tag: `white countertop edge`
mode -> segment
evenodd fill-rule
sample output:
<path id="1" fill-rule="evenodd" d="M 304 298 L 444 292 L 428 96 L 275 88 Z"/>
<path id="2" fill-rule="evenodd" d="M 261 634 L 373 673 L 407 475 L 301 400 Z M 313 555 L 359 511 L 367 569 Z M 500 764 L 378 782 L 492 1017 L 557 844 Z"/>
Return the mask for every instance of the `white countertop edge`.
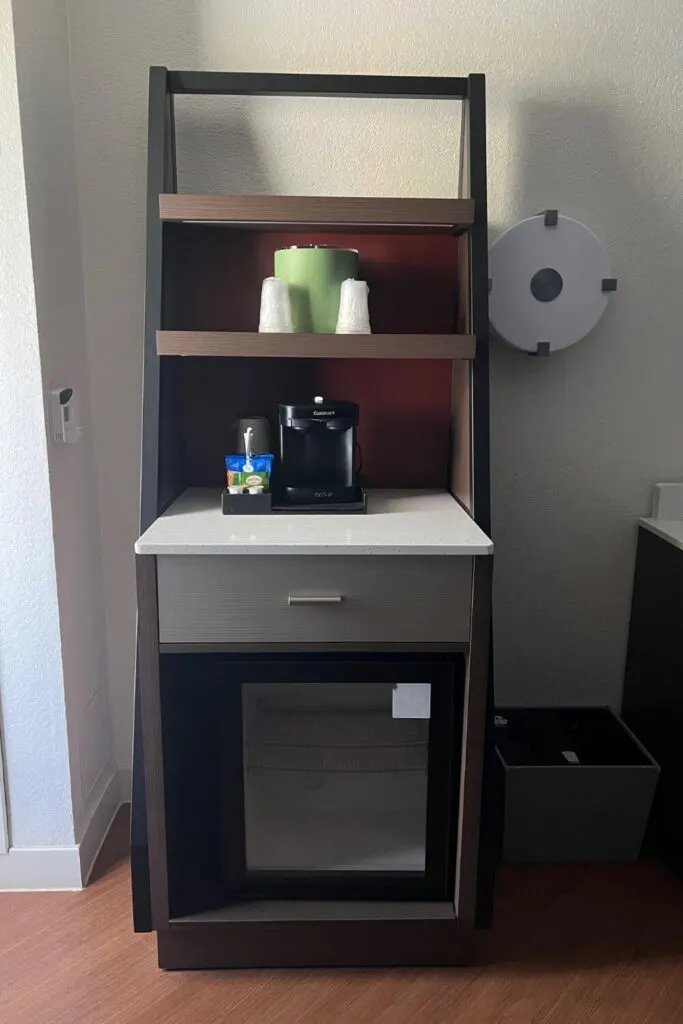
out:
<path id="1" fill-rule="evenodd" d="M 223 516 L 219 502 L 220 494 L 210 489 L 188 489 L 136 541 L 135 552 L 140 555 L 208 555 L 381 556 L 491 556 L 494 544 L 450 494 L 438 491 L 369 491 L 368 512 L 361 516 L 323 515 Z"/>
<path id="2" fill-rule="evenodd" d="M 135 545 L 135 553 L 139 555 L 170 555 L 174 556 L 191 555 L 202 556 L 231 555 L 244 556 L 250 555 L 375 556 L 408 556 L 412 555 L 427 556 L 493 556 L 493 544 L 472 546 L 417 545 L 403 546 L 342 546 L 338 545 L 302 544 L 289 545 L 281 544 L 244 546 L 238 545 L 224 546 L 210 545 L 168 545 L 163 548 L 156 544 L 147 544 L 138 540 Z"/>
<path id="3" fill-rule="evenodd" d="M 661 520 L 649 518 L 641 518 L 638 524 L 650 532 L 670 543 L 679 549 L 683 551 L 683 521 L 679 520 Z"/>

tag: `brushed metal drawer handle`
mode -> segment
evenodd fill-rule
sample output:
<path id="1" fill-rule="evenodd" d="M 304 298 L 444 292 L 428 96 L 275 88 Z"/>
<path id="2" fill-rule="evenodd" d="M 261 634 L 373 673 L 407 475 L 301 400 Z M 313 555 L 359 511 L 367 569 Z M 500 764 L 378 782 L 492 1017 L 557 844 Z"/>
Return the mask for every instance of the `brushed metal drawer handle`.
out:
<path id="1" fill-rule="evenodd" d="M 301 605 L 307 605 L 324 604 L 326 605 L 342 603 L 343 595 L 300 595 L 288 594 L 288 606 Z"/>

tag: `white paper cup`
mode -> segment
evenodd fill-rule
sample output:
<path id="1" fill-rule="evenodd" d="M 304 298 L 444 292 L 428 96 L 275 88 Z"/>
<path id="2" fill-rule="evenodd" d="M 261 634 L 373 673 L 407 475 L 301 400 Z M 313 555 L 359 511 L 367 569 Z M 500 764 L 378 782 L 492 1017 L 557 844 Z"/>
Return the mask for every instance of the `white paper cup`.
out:
<path id="1" fill-rule="evenodd" d="M 292 333 L 292 320 L 291 307 L 288 286 L 285 282 L 275 277 L 267 277 L 262 283 L 259 332 L 272 333 Z"/>
<path id="2" fill-rule="evenodd" d="M 341 286 L 340 303 L 336 333 L 341 334 L 371 334 L 368 302 L 369 288 L 366 282 L 353 279 L 346 279 Z"/>

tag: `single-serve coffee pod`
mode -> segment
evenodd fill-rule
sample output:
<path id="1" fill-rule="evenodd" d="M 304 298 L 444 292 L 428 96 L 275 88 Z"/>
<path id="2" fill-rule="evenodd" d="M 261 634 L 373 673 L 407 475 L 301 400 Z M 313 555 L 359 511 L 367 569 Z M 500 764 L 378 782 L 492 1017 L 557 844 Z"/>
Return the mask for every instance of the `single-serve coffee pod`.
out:
<path id="1" fill-rule="evenodd" d="M 340 334 L 370 334 L 370 326 L 368 300 L 369 288 L 365 281 L 347 279 L 342 282 L 341 288 L 340 303 L 336 332 Z"/>
<path id="2" fill-rule="evenodd" d="M 289 292 L 287 283 L 275 277 L 266 277 L 262 283 L 259 331 L 270 333 L 292 333 L 292 318 Z"/>

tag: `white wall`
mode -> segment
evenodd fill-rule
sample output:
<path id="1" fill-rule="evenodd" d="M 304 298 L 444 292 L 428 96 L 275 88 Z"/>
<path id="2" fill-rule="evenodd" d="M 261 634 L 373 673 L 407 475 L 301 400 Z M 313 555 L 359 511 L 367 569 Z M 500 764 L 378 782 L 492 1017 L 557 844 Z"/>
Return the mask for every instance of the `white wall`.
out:
<path id="1" fill-rule="evenodd" d="M 11 842 L 14 847 L 32 848 L 69 846 L 74 841 L 60 643 L 60 636 L 38 339 L 23 164 L 10 0 L 0 0 L 0 299 L 0 380 L 4 389 L 0 422 L 0 695 Z M 0 880 L 9 857 L 0 857 Z"/>
<path id="2" fill-rule="evenodd" d="M 679 0 L 576 0 L 572 2 L 436 0 L 420 6 L 412 0 L 350 0 L 342 5 L 316 0 L 145 0 L 69 0 L 72 79 L 98 468 L 111 693 L 119 764 L 129 759 L 134 625 L 133 543 L 137 521 L 140 374 L 144 278 L 144 216 L 147 69 L 150 64 L 223 70 L 453 75 L 483 70 L 488 76 L 490 217 L 493 231 L 550 205 L 586 220 L 604 238 L 612 253 L 621 288 L 595 336 L 574 350 L 538 362 L 495 346 L 492 364 L 492 475 L 497 564 L 495 613 L 499 700 L 619 702 L 637 517 L 646 511 L 651 483 L 682 477 L 683 404 L 678 397 L 683 368 L 678 309 L 683 196 L 678 177 L 683 153 L 679 124 L 683 85 Z M 452 187 L 454 147 L 444 144 L 452 110 L 400 105 L 409 128 L 387 144 L 383 128 L 395 123 L 397 107 L 384 110 L 381 131 L 363 104 L 355 143 L 346 117 L 342 144 L 333 140 L 330 126 L 344 105 L 322 100 L 317 106 L 249 101 L 227 104 L 222 124 L 215 119 L 216 102 L 180 104 L 183 188 L 229 186 L 242 191 L 352 191 L 440 194 Z M 435 127 L 435 150 L 411 145 L 427 127 Z"/>
<path id="3" fill-rule="evenodd" d="M 115 768 L 108 697 L 101 556 L 96 474 L 85 329 L 85 308 L 72 116 L 66 7 L 62 0 L 14 0 L 14 23 L 24 160 L 43 385 L 45 395 L 52 387 L 73 387 L 79 399 L 84 433 L 78 444 L 66 445 L 47 442 L 60 619 L 63 669 L 76 841 L 80 842 L 94 812 L 111 783 Z"/>

